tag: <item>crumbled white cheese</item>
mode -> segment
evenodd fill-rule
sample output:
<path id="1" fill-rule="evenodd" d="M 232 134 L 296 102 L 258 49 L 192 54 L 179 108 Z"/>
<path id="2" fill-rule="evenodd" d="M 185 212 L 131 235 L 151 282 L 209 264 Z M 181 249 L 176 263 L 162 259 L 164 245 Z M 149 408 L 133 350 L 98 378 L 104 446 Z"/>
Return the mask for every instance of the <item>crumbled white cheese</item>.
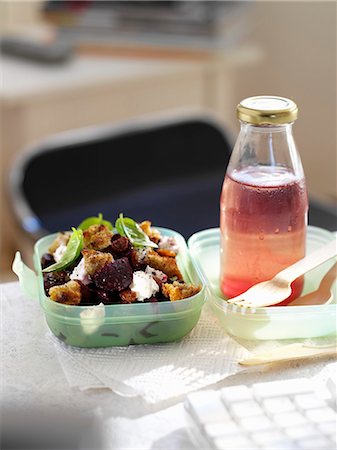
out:
<path id="1" fill-rule="evenodd" d="M 135 292 L 137 296 L 137 301 L 143 301 L 149 298 L 159 291 L 159 287 L 151 275 L 142 271 L 136 271 L 133 275 L 133 280 L 130 286 L 131 291 Z"/>
<path id="2" fill-rule="evenodd" d="M 57 262 L 59 262 L 64 254 L 67 246 L 64 244 L 60 244 L 57 248 L 53 254 L 54 260 Z"/>
<path id="3" fill-rule="evenodd" d="M 147 250 L 144 248 L 137 248 L 133 250 L 136 254 L 136 259 L 140 262 L 141 262 L 145 259 L 147 254 Z"/>
<path id="4" fill-rule="evenodd" d="M 95 333 L 98 329 L 104 322 L 105 314 L 105 306 L 102 302 L 98 305 L 95 305 L 84 309 L 80 314 L 80 320 L 82 328 L 84 333 L 88 335 Z"/>
<path id="5" fill-rule="evenodd" d="M 158 244 L 158 246 L 160 249 L 164 249 L 173 251 L 176 253 L 178 253 L 179 249 L 178 243 L 174 237 L 164 236 L 162 236 Z"/>
<path id="6" fill-rule="evenodd" d="M 82 282 L 84 284 L 89 284 L 91 280 L 85 269 L 85 263 L 84 258 L 82 258 L 79 264 L 74 268 L 72 274 L 71 272 L 70 279 L 73 280 L 78 280 Z"/>
<path id="7" fill-rule="evenodd" d="M 145 270 L 145 273 L 154 276 L 160 280 L 163 283 L 167 282 L 168 278 L 168 276 L 163 272 L 159 270 L 157 270 L 149 266 L 147 266 Z"/>

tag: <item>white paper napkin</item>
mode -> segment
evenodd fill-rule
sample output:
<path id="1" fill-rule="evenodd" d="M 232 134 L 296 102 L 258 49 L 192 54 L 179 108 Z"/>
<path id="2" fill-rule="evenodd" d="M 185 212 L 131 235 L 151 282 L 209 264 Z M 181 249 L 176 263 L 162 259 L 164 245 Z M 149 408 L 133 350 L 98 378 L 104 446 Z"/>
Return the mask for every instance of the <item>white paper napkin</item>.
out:
<path id="1" fill-rule="evenodd" d="M 243 369 L 238 365 L 238 361 L 249 355 L 248 351 L 225 333 L 216 320 L 205 306 L 197 326 L 180 342 L 152 345 L 136 345 L 125 347 L 118 347 L 85 349 L 68 346 L 54 338 L 53 339 L 62 368 L 70 385 L 81 389 L 98 388 L 106 387 L 123 396 L 142 396 L 148 403 L 153 403 L 182 395 L 194 390 L 213 384 Z"/>

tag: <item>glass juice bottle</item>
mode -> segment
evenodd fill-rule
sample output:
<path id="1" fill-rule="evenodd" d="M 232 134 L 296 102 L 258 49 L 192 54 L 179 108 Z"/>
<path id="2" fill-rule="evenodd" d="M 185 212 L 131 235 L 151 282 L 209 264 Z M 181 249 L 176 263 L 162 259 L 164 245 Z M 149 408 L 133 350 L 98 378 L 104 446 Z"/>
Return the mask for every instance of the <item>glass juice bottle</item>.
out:
<path id="1" fill-rule="evenodd" d="M 305 249 L 308 203 L 306 185 L 301 161 L 292 134 L 292 126 L 297 117 L 297 105 L 287 98 L 268 96 L 246 98 L 237 106 L 237 115 L 242 126 L 228 166 L 223 185 L 220 204 L 221 251 L 221 273 L 220 278 L 221 290 L 225 297 L 229 298 L 239 295 L 253 285 L 271 278 L 284 268 L 304 257 Z M 292 294 L 282 305 L 299 296 L 303 289 L 303 277 L 296 280 L 292 285 Z"/>

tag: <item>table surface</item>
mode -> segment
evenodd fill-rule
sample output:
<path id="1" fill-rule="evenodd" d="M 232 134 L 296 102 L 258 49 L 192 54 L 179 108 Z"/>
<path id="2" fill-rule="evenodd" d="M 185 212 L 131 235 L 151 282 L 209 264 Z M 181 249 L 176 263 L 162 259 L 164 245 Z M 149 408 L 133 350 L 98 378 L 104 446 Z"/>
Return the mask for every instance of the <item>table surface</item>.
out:
<path id="1" fill-rule="evenodd" d="M 99 86 L 134 80 L 157 79 L 161 76 L 168 76 L 187 72 L 192 73 L 198 63 L 192 62 L 157 60 L 133 58 L 104 58 L 88 56 L 77 56 L 67 63 L 55 66 L 45 65 L 40 65 L 6 56 L 1 56 L 1 68 L 3 83 L 0 84 L 0 97 L 2 102 L 12 102 L 30 98 L 40 97 L 52 93 L 56 95 L 60 92 L 71 91 L 85 87 Z"/>
<path id="2" fill-rule="evenodd" d="M 183 403 L 184 397 L 152 405 L 145 403 L 142 399 L 121 397 L 107 389 L 82 391 L 70 388 L 60 365 L 53 345 L 47 337 L 48 329 L 38 302 L 31 301 L 21 293 L 19 283 L 0 284 L 1 294 L 1 310 L 2 324 L 1 328 L 2 372 L 2 400 L 6 406 L 21 409 L 27 407 L 37 399 L 40 407 L 77 409 L 95 414 L 99 413 L 102 421 L 104 448 L 109 449 L 137 448 L 142 449 L 194 449 L 186 428 Z M 251 368 L 229 377 L 209 388 L 218 389 L 227 386 L 290 378 L 303 377 L 310 378 L 319 376 L 327 364 L 333 361 L 332 358 L 307 361 L 290 362 L 272 366 L 264 366 L 257 368 Z"/>

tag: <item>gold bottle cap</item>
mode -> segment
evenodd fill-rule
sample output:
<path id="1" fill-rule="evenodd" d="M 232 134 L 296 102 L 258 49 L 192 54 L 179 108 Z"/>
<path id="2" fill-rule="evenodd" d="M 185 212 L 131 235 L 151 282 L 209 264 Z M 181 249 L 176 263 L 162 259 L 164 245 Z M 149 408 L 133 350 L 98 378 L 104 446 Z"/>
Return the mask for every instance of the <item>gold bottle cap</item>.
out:
<path id="1" fill-rule="evenodd" d="M 291 99 L 275 96 L 257 96 L 253 97 L 250 97 L 243 100 L 237 105 L 237 116 L 239 120 L 257 125 L 274 125 L 290 123 L 297 119 L 298 109 L 296 104 Z"/>

